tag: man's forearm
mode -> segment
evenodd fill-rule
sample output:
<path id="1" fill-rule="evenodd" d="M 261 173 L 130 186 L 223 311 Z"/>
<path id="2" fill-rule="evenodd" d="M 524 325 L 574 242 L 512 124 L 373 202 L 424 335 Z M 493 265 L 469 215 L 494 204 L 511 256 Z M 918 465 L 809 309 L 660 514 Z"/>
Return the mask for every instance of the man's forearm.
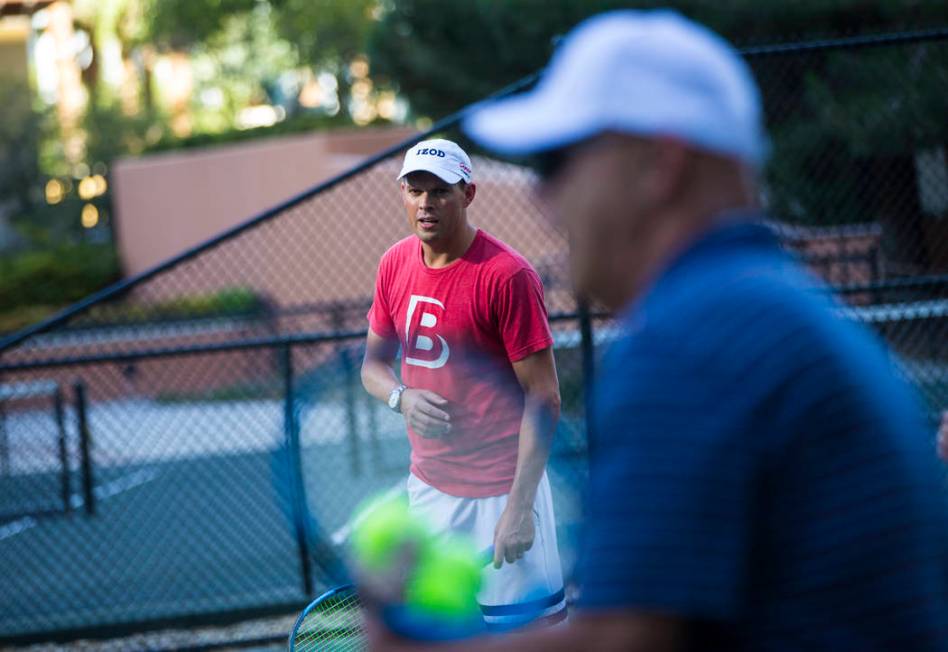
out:
<path id="1" fill-rule="evenodd" d="M 500 636 L 484 636 L 468 640 L 434 646 L 429 644 L 397 639 L 385 634 L 380 623 L 373 618 L 370 623 L 370 649 L 387 652 L 424 652 L 430 650 L 449 652 L 570 652 L 577 650 L 595 650 L 599 652 L 675 652 L 684 648 L 686 631 L 681 622 L 672 616 L 617 610 L 596 615 L 577 614 L 566 626 L 527 630 Z"/>
<path id="2" fill-rule="evenodd" d="M 513 483 L 508 499 L 508 504 L 525 509 L 532 509 L 539 483 L 546 467 L 559 414 L 559 403 L 554 397 L 533 397 L 527 396 L 520 432 L 517 463 Z"/>
<path id="3" fill-rule="evenodd" d="M 399 386 L 400 383 L 392 367 L 382 361 L 375 360 L 371 361 L 367 361 L 362 365 L 361 376 L 362 382 L 364 387 L 369 394 L 381 401 L 387 402 L 392 390 Z"/>
<path id="4" fill-rule="evenodd" d="M 434 650 L 442 652 L 505 652 L 509 651 L 524 652 L 573 652 L 589 644 L 589 638 L 584 639 L 575 631 L 561 628 L 547 629 L 512 633 L 505 636 L 482 636 L 468 640 L 436 645 L 386 636 L 382 641 L 374 641 L 369 649 L 387 652 L 428 652 Z M 384 627 L 379 623 L 372 623 L 375 628 Z"/>

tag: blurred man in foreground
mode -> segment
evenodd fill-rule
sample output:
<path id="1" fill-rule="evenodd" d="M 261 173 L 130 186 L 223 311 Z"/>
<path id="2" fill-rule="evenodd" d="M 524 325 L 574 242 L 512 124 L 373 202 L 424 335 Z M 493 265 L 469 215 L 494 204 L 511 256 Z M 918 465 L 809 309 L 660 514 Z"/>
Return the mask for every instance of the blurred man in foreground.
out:
<path id="1" fill-rule="evenodd" d="M 445 650 L 948 650 L 948 504 L 935 457 L 911 392 L 897 380 L 879 343 L 861 327 L 837 318 L 823 288 L 785 255 L 756 210 L 754 178 L 766 155 L 759 96 L 748 68 L 726 41 L 673 13 L 624 11 L 592 18 L 569 35 L 535 91 L 480 108 L 465 125 L 473 139 L 504 154 L 539 156 L 543 178 L 542 196 L 570 238 L 572 272 L 577 290 L 598 300 L 619 315 L 624 333 L 605 355 L 595 394 L 596 443 L 590 469 L 586 529 L 578 574 L 582 592 L 569 623 L 562 628 L 467 642 Z M 374 627 L 377 648 L 413 649 Z"/>

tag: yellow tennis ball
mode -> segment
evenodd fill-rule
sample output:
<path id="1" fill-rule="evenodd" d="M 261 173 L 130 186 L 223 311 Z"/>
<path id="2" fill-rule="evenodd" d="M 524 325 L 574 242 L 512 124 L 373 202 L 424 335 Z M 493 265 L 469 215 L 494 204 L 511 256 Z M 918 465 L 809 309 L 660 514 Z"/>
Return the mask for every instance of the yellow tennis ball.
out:
<path id="1" fill-rule="evenodd" d="M 439 618 L 466 619 L 479 615 L 480 611 L 476 597 L 481 585 L 482 564 L 474 547 L 467 540 L 451 539 L 444 541 L 439 541 L 429 547 L 427 553 L 420 558 L 406 589 L 406 605 Z"/>
<path id="2" fill-rule="evenodd" d="M 372 500 L 360 510 L 352 535 L 352 546 L 357 562 L 367 571 L 383 571 L 394 561 L 396 554 L 407 545 L 415 546 L 419 555 L 423 555 L 430 541 L 431 536 L 422 521 L 410 513 L 407 502 L 403 497 L 396 497 Z"/>

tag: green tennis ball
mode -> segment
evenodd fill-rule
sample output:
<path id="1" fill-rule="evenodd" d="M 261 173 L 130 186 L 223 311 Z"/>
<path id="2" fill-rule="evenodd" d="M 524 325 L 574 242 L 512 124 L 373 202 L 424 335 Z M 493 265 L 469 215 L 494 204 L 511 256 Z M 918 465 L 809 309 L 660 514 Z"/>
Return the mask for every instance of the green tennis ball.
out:
<path id="1" fill-rule="evenodd" d="M 366 570 L 376 572 L 386 570 L 404 547 L 410 545 L 416 548 L 419 555 L 423 555 L 431 540 L 431 536 L 422 521 L 410 513 L 407 502 L 403 497 L 371 500 L 359 513 L 355 520 L 355 525 L 352 535 L 352 546 L 357 562 Z"/>
<path id="2" fill-rule="evenodd" d="M 406 589 L 406 605 L 439 618 L 466 619 L 479 615 L 480 611 L 476 596 L 481 587 L 482 567 L 476 549 L 465 540 L 450 539 L 437 543 L 429 548 L 427 553 L 421 557 Z"/>

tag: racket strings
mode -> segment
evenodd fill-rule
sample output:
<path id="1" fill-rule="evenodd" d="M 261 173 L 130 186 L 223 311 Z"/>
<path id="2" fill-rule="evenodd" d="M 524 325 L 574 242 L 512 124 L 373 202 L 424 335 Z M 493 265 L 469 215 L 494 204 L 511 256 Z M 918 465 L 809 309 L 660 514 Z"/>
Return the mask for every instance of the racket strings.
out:
<path id="1" fill-rule="evenodd" d="M 358 598 L 353 589 L 336 595 L 317 604 L 301 619 L 293 638 L 293 650 L 301 652 L 353 652 L 365 650 L 366 644 L 363 621 Z"/>

